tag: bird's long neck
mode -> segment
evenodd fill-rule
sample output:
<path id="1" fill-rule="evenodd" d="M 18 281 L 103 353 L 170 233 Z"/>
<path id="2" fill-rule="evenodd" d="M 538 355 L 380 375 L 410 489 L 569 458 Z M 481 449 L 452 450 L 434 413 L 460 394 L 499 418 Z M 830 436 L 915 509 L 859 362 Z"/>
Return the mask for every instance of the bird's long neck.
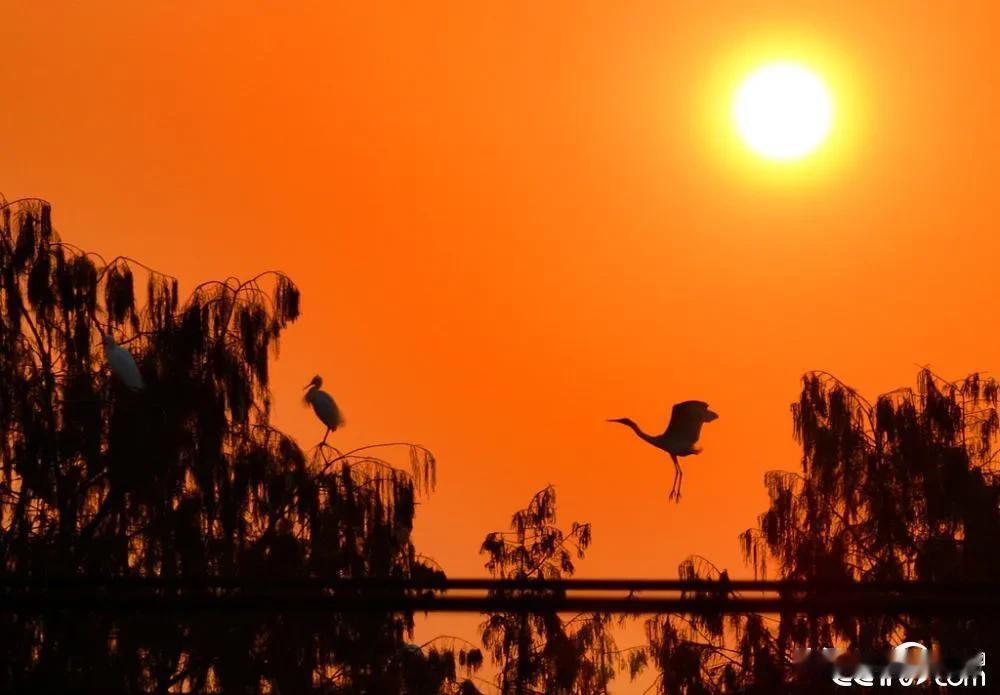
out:
<path id="1" fill-rule="evenodd" d="M 629 418 L 623 418 L 614 421 L 620 423 L 630 428 L 640 438 L 649 443 L 653 443 L 654 437 L 642 431 L 634 421 Z"/>

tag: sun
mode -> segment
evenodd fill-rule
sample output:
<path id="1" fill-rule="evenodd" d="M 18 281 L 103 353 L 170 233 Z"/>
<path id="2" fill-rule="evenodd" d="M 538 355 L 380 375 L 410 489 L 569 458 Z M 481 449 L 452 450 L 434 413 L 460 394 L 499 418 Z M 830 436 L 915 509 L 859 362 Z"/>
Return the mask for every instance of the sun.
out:
<path id="1" fill-rule="evenodd" d="M 778 62 L 764 65 L 751 72 L 738 87 L 733 102 L 733 116 L 736 128 L 741 138 L 752 151 L 768 159 L 788 161 L 802 158 L 814 151 L 824 142 L 830 132 L 834 115 L 833 103 L 829 91 L 821 78 L 806 67 L 794 62 Z"/>

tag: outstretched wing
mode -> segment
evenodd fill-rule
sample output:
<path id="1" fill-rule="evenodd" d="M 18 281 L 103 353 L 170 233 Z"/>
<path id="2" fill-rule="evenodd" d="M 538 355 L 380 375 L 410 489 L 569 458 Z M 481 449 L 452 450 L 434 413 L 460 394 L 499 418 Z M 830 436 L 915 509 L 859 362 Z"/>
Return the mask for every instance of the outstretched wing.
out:
<path id="1" fill-rule="evenodd" d="M 692 400 L 679 403 L 673 406 L 670 421 L 663 435 L 679 442 L 683 442 L 692 447 L 700 436 L 702 425 L 718 418 L 717 414 L 710 410 L 706 402 Z"/>

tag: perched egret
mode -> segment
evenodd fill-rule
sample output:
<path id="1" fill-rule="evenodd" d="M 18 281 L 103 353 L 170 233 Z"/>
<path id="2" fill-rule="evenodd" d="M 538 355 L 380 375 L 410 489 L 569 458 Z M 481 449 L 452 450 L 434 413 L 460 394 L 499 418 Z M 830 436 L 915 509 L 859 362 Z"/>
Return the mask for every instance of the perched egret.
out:
<path id="1" fill-rule="evenodd" d="M 675 467 L 675 479 L 668 499 L 680 500 L 683 473 L 677 458 L 702 452 L 694 446 L 698 440 L 703 424 L 717 419 L 718 415 L 709 409 L 708 403 L 700 401 L 684 401 L 673 406 L 670 421 L 666 429 L 662 434 L 654 436 L 645 433 L 629 418 L 612 419 L 607 421 L 624 424 L 629 427 L 643 440 L 669 454 Z"/>
<path id="2" fill-rule="evenodd" d="M 328 435 L 342 425 L 344 421 L 340 410 L 331 395 L 320 389 L 324 380 L 317 374 L 306 386 L 307 391 L 304 397 L 305 402 L 311 405 L 317 417 L 327 428 L 322 444 L 326 442 Z"/>
<path id="3" fill-rule="evenodd" d="M 133 391 L 143 391 L 144 383 L 136 363 L 130 352 L 116 343 L 113 337 L 109 334 L 103 334 L 103 341 L 106 360 L 113 374 L 129 389 Z"/>

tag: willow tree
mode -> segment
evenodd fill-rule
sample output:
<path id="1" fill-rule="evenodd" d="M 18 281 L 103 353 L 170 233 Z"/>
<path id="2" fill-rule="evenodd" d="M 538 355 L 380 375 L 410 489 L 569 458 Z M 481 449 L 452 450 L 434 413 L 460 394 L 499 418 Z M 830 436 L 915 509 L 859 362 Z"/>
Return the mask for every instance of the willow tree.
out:
<path id="1" fill-rule="evenodd" d="M 269 361 L 277 351 L 282 332 L 299 314 L 299 291 L 287 276 L 271 271 L 242 282 L 233 278 L 201 284 L 182 302 L 176 280 L 124 257 L 107 261 L 62 242 L 53 229 L 49 205 L 39 199 L 0 204 L 0 558 L 5 576 L 38 579 L 88 576 L 181 578 L 226 577 L 406 577 L 438 571 L 419 559 L 410 540 L 415 496 L 433 484 L 434 457 L 416 446 L 410 450 L 412 469 L 405 472 L 366 452 L 341 453 L 322 446 L 308 454 L 270 423 Z M 0 691 L 61 691 L 69 687 L 98 691 L 428 692 L 428 683 L 443 691 L 460 688 L 453 651 L 413 652 L 402 641 L 413 623 L 409 614 L 335 616 L 308 614 L 130 616 L 77 612 L 34 615 L 10 613 L 0 616 L 0 648 L 6 656 L 0 672 Z M 134 355 L 146 388 L 130 392 L 109 373 L 101 346 L 106 334 Z"/>
<path id="2" fill-rule="evenodd" d="M 632 650 L 627 661 L 632 678 L 652 667 L 657 675 L 647 691 L 671 695 L 719 695 L 723 693 L 738 693 L 767 695 L 778 692 L 790 692 L 774 644 L 771 619 L 757 614 L 724 616 L 720 613 L 656 614 L 645 621 L 646 644 L 644 648 Z M 692 598 L 723 598 L 730 594 L 727 584 L 729 578 L 726 570 L 721 570 L 705 557 L 695 555 L 686 559 L 679 565 L 678 574 L 681 580 L 709 580 L 718 583 L 718 588 L 684 592 L 682 596 Z"/>
<path id="3" fill-rule="evenodd" d="M 871 402 L 826 372 L 805 374 L 801 396 L 792 408 L 794 433 L 803 448 L 799 472 L 773 471 L 764 477 L 771 502 L 754 527 L 740 536 L 743 554 L 758 576 L 831 583 L 910 580 L 931 582 L 1000 581 L 1000 556 L 994 551 L 1000 534 L 1000 485 L 995 466 L 1000 388 L 995 381 L 975 374 L 956 382 L 945 381 L 926 369 L 919 372 L 916 387 L 886 393 Z M 992 616 L 904 614 L 874 616 L 785 614 L 777 617 L 750 614 L 731 618 L 662 616 L 648 622 L 649 644 L 639 666 L 650 661 L 660 670 L 659 692 L 671 694 L 813 692 L 819 687 L 832 689 L 828 665 L 814 654 L 812 669 L 794 665 L 800 648 L 841 647 L 876 664 L 897 644 L 912 639 L 960 660 L 1000 648 Z M 699 561 L 682 568 L 681 577 L 719 578 L 718 571 Z"/>
<path id="4" fill-rule="evenodd" d="M 801 473 L 771 473 L 766 478 L 771 506 L 760 518 L 759 527 L 741 537 L 746 557 L 761 574 L 773 562 L 782 578 L 830 581 L 1000 581 L 1000 561 L 994 547 L 1000 535 L 1000 486 L 993 463 L 1000 424 L 997 411 L 998 383 L 976 374 L 956 382 L 944 381 L 925 368 L 918 374 L 917 389 L 902 389 L 880 396 L 872 403 L 826 373 L 806 374 L 801 395 L 793 410 L 795 433 L 803 448 Z M 777 641 L 781 648 L 839 643 L 857 652 L 882 652 L 904 636 L 940 647 L 947 653 L 971 655 L 1000 645 L 989 618 L 911 615 L 868 618 L 841 616 L 822 618 L 793 617 L 782 621 Z"/>
<path id="5" fill-rule="evenodd" d="M 603 614 L 585 613 L 566 619 L 555 612 L 539 610 L 531 613 L 510 611 L 491 613 L 481 627 L 483 643 L 498 669 L 497 686 L 504 695 L 576 693 L 584 695 L 605 693 L 617 666 L 615 647 L 609 626 L 610 616 Z M 556 490 L 550 486 L 535 494 L 528 506 L 513 514 L 509 531 L 496 531 L 487 535 L 480 551 L 487 556 L 486 568 L 494 578 L 527 582 L 572 576 L 575 570 L 574 558 L 582 559 L 591 540 L 590 524 L 573 522 L 568 532 L 556 525 Z M 540 587 L 519 590 L 497 589 L 492 594 L 543 599 L 553 595 L 553 589 Z"/>

